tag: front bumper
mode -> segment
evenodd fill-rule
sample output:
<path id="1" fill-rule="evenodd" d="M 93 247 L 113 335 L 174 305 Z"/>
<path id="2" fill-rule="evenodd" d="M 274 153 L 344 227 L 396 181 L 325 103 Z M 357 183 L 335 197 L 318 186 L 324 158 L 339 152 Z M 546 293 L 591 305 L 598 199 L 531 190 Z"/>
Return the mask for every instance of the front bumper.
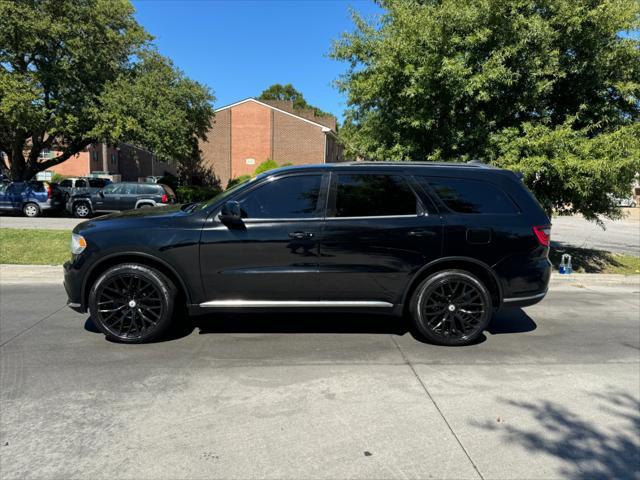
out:
<path id="1" fill-rule="evenodd" d="M 79 269 L 74 268 L 74 261 L 69 261 L 64 264 L 64 287 L 68 297 L 67 306 L 80 313 L 84 313 L 87 311 L 85 303 L 82 297 L 82 290 L 83 278 Z"/>

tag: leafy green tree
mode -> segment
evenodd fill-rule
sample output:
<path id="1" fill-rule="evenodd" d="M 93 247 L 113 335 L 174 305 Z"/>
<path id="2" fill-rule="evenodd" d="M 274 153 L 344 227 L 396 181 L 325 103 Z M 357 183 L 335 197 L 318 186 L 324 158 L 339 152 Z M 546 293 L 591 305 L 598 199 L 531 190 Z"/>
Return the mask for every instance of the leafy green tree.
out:
<path id="1" fill-rule="evenodd" d="M 628 191 L 640 154 L 634 137 L 640 114 L 640 41 L 619 33 L 640 27 L 640 2 L 636 0 L 380 0 L 386 13 L 370 22 L 354 13 L 355 30 L 335 41 L 331 56 L 349 64 L 347 72 L 336 82 L 339 89 L 347 95 L 347 109 L 342 134 L 348 155 L 380 159 L 413 160 L 465 160 L 480 158 L 528 172 L 527 183 L 546 205 L 567 213 L 579 212 L 590 218 L 617 213 L 604 193 Z M 555 166 L 535 172 L 535 183 L 532 167 L 544 157 Z M 608 139 L 623 147 L 620 151 L 605 148 Z M 597 196 L 590 185 L 598 184 Z"/>
<path id="2" fill-rule="evenodd" d="M 295 89 L 292 84 L 288 84 L 284 85 L 280 84 L 273 84 L 262 92 L 258 98 L 258 100 L 269 100 L 292 101 L 294 109 L 298 110 L 309 109 L 313 110 L 317 116 L 330 116 L 331 114 L 323 111 L 317 107 L 308 104 L 302 93 Z"/>
<path id="3" fill-rule="evenodd" d="M 2 161 L 14 180 L 27 180 L 38 172 L 65 161 L 91 144 L 99 141 L 135 143 L 154 151 L 160 159 L 177 160 L 190 153 L 194 137 L 202 136 L 213 114 L 211 103 L 213 97 L 207 88 L 187 78 L 151 48 L 151 37 L 134 19 L 134 9 L 128 0 L 18 0 L 0 3 L 0 138 L 0 149 L 5 155 Z M 60 155 L 53 158 L 41 158 L 41 152 L 46 149 L 59 151 Z"/>

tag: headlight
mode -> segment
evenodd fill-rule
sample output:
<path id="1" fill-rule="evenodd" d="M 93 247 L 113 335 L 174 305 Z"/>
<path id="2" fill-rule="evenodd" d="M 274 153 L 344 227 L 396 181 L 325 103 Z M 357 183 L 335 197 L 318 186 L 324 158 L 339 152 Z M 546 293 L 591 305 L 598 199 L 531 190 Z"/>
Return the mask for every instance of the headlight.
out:
<path id="1" fill-rule="evenodd" d="M 71 250 L 72 254 L 78 255 L 82 253 L 87 247 L 87 243 L 84 237 L 78 234 L 72 234 L 71 241 Z"/>

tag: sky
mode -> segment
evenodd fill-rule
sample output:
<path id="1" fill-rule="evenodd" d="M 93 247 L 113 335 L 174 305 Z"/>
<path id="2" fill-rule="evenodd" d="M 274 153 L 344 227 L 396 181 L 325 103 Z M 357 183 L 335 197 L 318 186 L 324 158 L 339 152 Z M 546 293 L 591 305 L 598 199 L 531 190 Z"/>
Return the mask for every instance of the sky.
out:
<path id="1" fill-rule="evenodd" d="M 153 36 L 160 53 L 170 58 L 189 77 L 210 87 L 216 98 L 214 106 L 218 108 L 252 96 L 256 96 L 273 83 L 292 83 L 305 97 L 309 103 L 335 115 L 341 120 L 345 105 L 345 99 L 332 84 L 347 68 L 347 64 L 327 58 L 332 42 L 344 32 L 354 29 L 350 14 L 351 8 L 370 18 L 382 12 L 371 0 L 264 0 L 260 1 L 226 0 L 138 0 L 134 2 L 138 22 Z"/>

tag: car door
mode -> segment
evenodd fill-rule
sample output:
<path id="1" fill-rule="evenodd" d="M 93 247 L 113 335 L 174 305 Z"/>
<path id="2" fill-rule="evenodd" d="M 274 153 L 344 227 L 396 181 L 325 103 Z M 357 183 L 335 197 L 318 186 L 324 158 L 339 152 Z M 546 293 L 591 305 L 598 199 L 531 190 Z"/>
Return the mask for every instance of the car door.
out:
<path id="1" fill-rule="evenodd" d="M 328 174 L 308 172 L 277 177 L 268 177 L 247 191 L 243 191 L 229 200 L 239 201 L 243 219 L 241 224 L 233 226 L 223 224 L 219 218 L 219 209 L 210 216 L 202 232 L 200 252 L 201 275 L 209 306 L 218 306 L 218 302 L 237 301 L 239 306 L 255 306 L 255 302 L 281 302 L 317 299 L 318 261 L 318 237 L 322 226 L 328 179 Z"/>
<path id="2" fill-rule="evenodd" d="M 120 199 L 120 184 L 110 184 L 92 196 L 95 211 L 113 211 L 117 210 Z"/>
<path id="3" fill-rule="evenodd" d="M 10 184 L 5 182 L 0 182 L 0 210 L 4 210 L 12 208 L 9 200 L 9 196 L 7 190 Z"/>
<path id="4" fill-rule="evenodd" d="M 135 183 L 124 183 L 120 185 L 120 198 L 119 198 L 117 210 L 122 210 L 120 211 L 129 210 L 135 208 L 138 197 L 138 193 L 137 189 L 138 185 Z"/>
<path id="5" fill-rule="evenodd" d="M 326 300 L 361 301 L 382 301 L 394 304 L 402 303 L 402 295 L 412 278 L 424 265 L 440 257 L 442 250 L 442 221 L 427 197 L 416 189 L 409 177 L 396 173 L 341 170 L 332 174 L 328 210 L 321 238 L 319 265 L 320 278 L 319 285 Z"/>

